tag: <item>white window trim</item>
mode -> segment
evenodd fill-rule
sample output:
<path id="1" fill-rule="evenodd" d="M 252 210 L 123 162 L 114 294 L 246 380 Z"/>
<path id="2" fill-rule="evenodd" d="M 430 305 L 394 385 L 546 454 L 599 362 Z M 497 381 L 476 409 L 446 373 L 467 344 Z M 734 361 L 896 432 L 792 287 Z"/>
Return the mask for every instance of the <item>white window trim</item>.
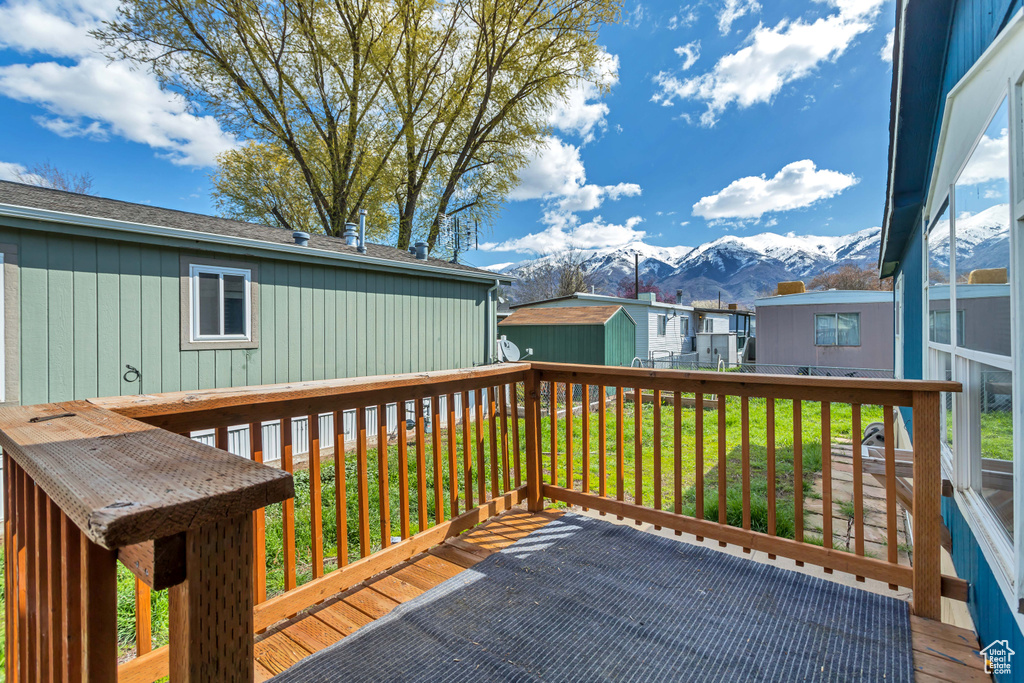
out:
<path id="1" fill-rule="evenodd" d="M 189 294 L 191 306 L 190 317 L 190 339 L 191 343 L 206 342 L 248 342 L 252 340 L 252 299 L 251 295 L 252 281 L 252 272 L 248 269 L 226 267 L 197 264 L 191 264 L 189 272 Z M 218 335 L 201 335 L 197 333 L 199 328 L 199 311 L 200 307 L 198 285 L 198 281 L 200 273 L 211 274 L 217 274 L 220 278 L 220 320 L 222 333 Z M 244 300 L 245 333 L 241 335 L 229 335 L 223 334 L 224 317 L 223 312 L 223 279 L 225 275 L 243 276 L 244 280 Z"/>

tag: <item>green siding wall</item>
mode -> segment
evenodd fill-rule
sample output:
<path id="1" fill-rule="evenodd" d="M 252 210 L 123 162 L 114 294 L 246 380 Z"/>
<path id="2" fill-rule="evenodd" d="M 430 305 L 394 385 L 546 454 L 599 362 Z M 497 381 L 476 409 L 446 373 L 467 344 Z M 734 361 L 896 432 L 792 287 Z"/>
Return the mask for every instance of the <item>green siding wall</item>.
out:
<path id="1" fill-rule="evenodd" d="M 604 364 L 610 366 L 630 366 L 636 352 L 636 324 L 623 309 L 616 314 L 605 324 L 605 355 Z"/>
<path id="2" fill-rule="evenodd" d="M 20 401 L 28 404 L 122 394 L 150 393 L 468 367 L 485 362 L 485 303 L 488 284 L 272 259 L 64 234 L 55 225 L 52 233 L 0 226 L 0 242 L 17 244 L 20 275 Z M 181 255 L 249 261 L 258 267 L 259 348 L 244 350 L 180 350 L 180 259 Z M 123 381 L 126 363 L 142 371 L 142 384 Z"/>
<path id="3" fill-rule="evenodd" d="M 635 323 L 623 310 L 619 310 L 605 325 L 512 325 L 504 324 L 499 326 L 499 335 L 505 335 L 525 354 L 527 348 L 533 348 L 534 352 L 530 359 L 540 361 L 590 364 L 599 365 L 629 365 L 634 355 L 635 343 Z"/>

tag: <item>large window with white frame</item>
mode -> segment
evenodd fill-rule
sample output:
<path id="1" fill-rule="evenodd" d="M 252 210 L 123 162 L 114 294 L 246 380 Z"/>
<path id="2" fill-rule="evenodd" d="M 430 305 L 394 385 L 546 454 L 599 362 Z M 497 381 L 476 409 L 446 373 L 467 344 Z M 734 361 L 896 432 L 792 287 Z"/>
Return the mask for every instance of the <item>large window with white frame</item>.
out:
<path id="1" fill-rule="evenodd" d="M 191 310 L 191 338 L 192 342 L 251 340 L 251 271 L 247 269 L 232 268 L 193 264 L 190 268 Z"/>
<path id="2" fill-rule="evenodd" d="M 1014 462 L 1013 367 L 1015 350 L 1011 338 L 1013 299 L 1011 291 L 1012 273 L 1009 141 L 1009 100 L 1003 99 L 957 176 L 948 197 L 926 231 L 927 274 L 928 375 L 936 379 L 952 379 L 962 384 L 962 394 L 942 396 L 942 432 L 956 485 L 989 521 L 986 525 L 1007 541 L 1002 547 L 1012 548 L 1014 541 Z"/>

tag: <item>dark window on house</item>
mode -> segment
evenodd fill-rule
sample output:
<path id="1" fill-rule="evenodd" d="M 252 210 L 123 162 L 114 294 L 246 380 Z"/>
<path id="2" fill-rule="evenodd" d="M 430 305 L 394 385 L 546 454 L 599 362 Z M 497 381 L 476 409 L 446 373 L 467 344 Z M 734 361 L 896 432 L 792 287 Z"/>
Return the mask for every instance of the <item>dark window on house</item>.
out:
<path id="1" fill-rule="evenodd" d="M 835 314 L 815 314 L 815 344 L 819 346 L 860 346 L 860 313 L 837 313 Z"/>
<path id="2" fill-rule="evenodd" d="M 250 338 L 250 323 L 251 319 L 250 302 L 251 272 L 243 269 L 193 265 L 191 269 L 192 304 L 192 341 L 245 340 Z"/>
<path id="3" fill-rule="evenodd" d="M 667 328 L 667 315 L 658 315 L 657 323 L 658 327 L 658 336 L 665 336 Z"/>

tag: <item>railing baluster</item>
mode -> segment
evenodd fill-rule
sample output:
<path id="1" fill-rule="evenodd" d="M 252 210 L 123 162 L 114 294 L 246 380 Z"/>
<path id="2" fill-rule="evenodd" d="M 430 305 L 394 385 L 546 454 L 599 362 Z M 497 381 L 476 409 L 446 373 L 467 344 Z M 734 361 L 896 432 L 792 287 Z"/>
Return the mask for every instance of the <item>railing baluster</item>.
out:
<path id="1" fill-rule="evenodd" d="M 620 501 L 624 501 L 624 475 L 623 471 L 624 459 L 624 436 L 623 432 L 624 420 L 624 390 L 622 386 L 616 386 L 616 499 Z M 617 515 L 618 520 L 624 519 L 621 515 Z"/>
<path id="2" fill-rule="evenodd" d="M 862 434 L 861 404 L 853 404 L 851 407 L 852 425 L 853 475 L 853 488 L 855 552 L 858 556 L 864 556 L 863 491 Z M 865 577 L 857 575 L 856 579 L 861 582 L 865 581 Z"/>
<path id="3" fill-rule="evenodd" d="M 49 545 L 47 539 L 46 522 L 48 503 L 45 495 L 40 487 L 36 485 L 34 499 L 34 514 L 36 550 L 36 571 L 38 643 L 40 680 L 48 680 L 50 672 L 50 611 L 48 585 L 49 578 L 48 559 Z"/>
<path id="4" fill-rule="evenodd" d="M 581 439 L 581 455 L 582 459 L 581 466 L 581 485 L 583 493 L 589 493 L 590 488 L 590 399 L 589 384 L 584 383 L 581 388 L 582 392 Z"/>
<path id="5" fill-rule="evenodd" d="M 446 395 L 447 416 L 446 423 L 446 431 L 448 439 L 450 515 L 453 520 L 459 513 L 458 499 L 459 495 L 459 488 L 457 464 L 456 430 L 457 428 L 455 402 L 455 396 L 452 392 Z"/>
<path id="6" fill-rule="evenodd" d="M 634 407 L 634 504 L 643 505 L 643 450 L 642 427 L 642 390 L 638 387 L 633 389 Z M 635 523 L 639 526 L 641 523 L 638 519 Z"/>
<path id="7" fill-rule="evenodd" d="M 136 655 L 140 656 L 148 653 L 152 650 L 151 613 L 151 592 L 149 587 L 139 579 L 135 577 L 135 623 Z"/>
<path id="8" fill-rule="evenodd" d="M 606 404 L 607 394 L 607 389 L 605 385 L 599 386 L 598 443 L 598 476 L 599 496 L 603 497 L 607 497 L 607 408 Z M 601 516 L 604 516 L 604 512 L 600 512 Z"/>
<path id="9" fill-rule="evenodd" d="M 434 524 L 440 524 L 445 520 L 443 487 L 444 479 L 442 460 L 440 427 L 441 421 L 441 414 L 439 406 L 439 397 L 436 395 L 431 397 L 432 423 L 432 449 L 434 509 Z"/>
<path id="10" fill-rule="evenodd" d="M 16 681 L 15 661 L 17 661 L 17 637 L 15 615 L 17 614 L 16 565 L 14 550 L 15 537 L 14 524 L 12 525 L 14 493 L 12 485 L 12 462 L 10 457 L 5 453 L 0 456 L 3 460 L 4 539 L 4 558 L 6 571 L 4 576 L 5 616 L 5 681 Z"/>
<path id="11" fill-rule="evenodd" d="M 388 433 L 387 424 L 387 405 L 382 403 L 377 406 L 377 438 L 379 517 L 381 537 L 381 547 L 385 548 L 391 545 L 390 489 Z"/>
<path id="12" fill-rule="evenodd" d="M 542 492 L 543 479 L 542 450 L 540 439 L 541 431 L 541 387 L 537 377 L 537 373 L 532 372 L 527 374 L 524 384 L 525 440 L 527 491 L 527 501 L 528 509 L 532 512 L 540 512 L 544 507 Z"/>
<path id="13" fill-rule="evenodd" d="M 898 564 L 898 547 L 895 470 L 895 441 L 892 406 L 883 405 L 883 420 L 885 448 L 886 512 L 887 558 L 890 563 Z M 890 584 L 891 589 L 896 590 L 898 586 Z"/>
<path id="14" fill-rule="evenodd" d="M 793 399 L 793 464 L 794 472 L 793 487 L 794 509 L 794 536 L 796 541 L 804 542 L 804 504 L 802 445 L 802 401 Z M 801 567 L 805 564 L 801 561 L 795 561 L 796 566 Z"/>
<path id="15" fill-rule="evenodd" d="M 286 591 L 295 588 L 297 584 L 296 569 L 296 547 L 294 509 L 294 498 L 289 498 L 282 502 L 283 529 L 284 585 Z M 291 418 L 282 418 L 281 423 L 281 461 L 282 469 L 290 474 L 294 472 L 293 461 L 293 445 L 292 422 Z"/>
<path id="16" fill-rule="evenodd" d="M 37 556 L 38 540 L 36 533 L 34 509 L 35 493 L 36 487 L 27 474 L 23 473 L 25 483 L 23 495 L 22 512 L 23 518 L 26 522 L 25 545 L 26 566 L 24 573 L 26 589 L 24 606 L 27 611 L 27 624 L 23 632 L 28 645 L 28 657 L 23 661 L 27 664 L 24 668 L 30 679 L 39 677 L 39 659 L 40 653 L 37 648 L 39 643 L 38 616 L 38 560 Z"/>
<path id="17" fill-rule="evenodd" d="M 254 545 L 253 582 L 253 596 L 254 604 L 258 604 L 266 600 L 266 579 L 265 508 L 259 508 L 253 511 L 253 541 Z M 250 458 L 255 462 L 262 463 L 264 459 L 262 441 L 262 423 L 254 422 L 249 425 Z"/>
<path id="18" fill-rule="evenodd" d="M 514 383 L 510 385 L 511 397 L 511 406 L 513 426 L 513 448 L 515 479 L 515 484 L 517 488 L 521 486 L 523 481 L 521 463 L 520 434 L 519 427 L 520 423 L 518 399 L 518 383 Z"/>
<path id="19" fill-rule="evenodd" d="M 775 436 L 775 399 L 768 397 L 766 401 L 766 449 L 767 471 L 766 475 L 767 481 L 767 522 L 769 535 L 775 536 L 777 523 L 776 514 L 776 459 Z M 775 554 L 769 554 L 769 559 L 775 559 Z"/>
<path id="20" fill-rule="evenodd" d="M 574 489 L 574 461 L 573 436 L 574 385 L 570 383 L 566 383 L 566 406 L 565 429 L 566 451 L 566 488 Z"/>
<path id="21" fill-rule="evenodd" d="M 661 460 L 662 456 L 661 437 L 661 391 L 656 389 L 653 394 L 654 403 L 653 414 L 653 484 L 654 488 L 653 493 L 653 505 L 655 509 L 662 510 L 662 465 Z M 662 526 L 656 525 L 655 529 L 660 530 Z"/>
<path id="22" fill-rule="evenodd" d="M 416 456 L 417 478 L 417 497 L 418 531 L 422 532 L 428 528 L 427 521 L 427 498 L 426 475 L 426 456 L 425 451 L 426 447 L 425 420 L 422 399 L 416 399 Z"/>
<path id="23" fill-rule="evenodd" d="M 465 499 L 466 510 L 474 509 L 473 493 L 472 450 L 472 435 L 470 415 L 471 409 L 468 390 L 461 393 L 462 417 L 463 460 Z"/>
<path id="24" fill-rule="evenodd" d="M 486 437 L 484 431 L 483 404 L 484 406 L 483 389 L 476 389 L 475 395 L 476 447 L 476 460 L 477 470 L 476 475 L 478 503 L 482 505 L 487 498 L 486 494 L 485 479 L 485 445 Z"/>
<path id="25" fill-rule="evenodd" d="M 749 427 L 749 399 L 745 394 L 741 399 L 741 467 L 742 489 L 742 528 L 749 530 L 751 526 L 751 483 L 750 460 Z M 743 551 L 750 554 L 750 548 L 744 547 Z"/>
<path id="26" fill-rule="evenodd" d="M 61 577 L 65 603 L 62 628 L 64 658 L 63 663 L 63 674 L 65 683 L 77 683 L 81 681 L 83 652 L 82 643 L 82 632 L 81 553 L 81 535 L 77 526 L 62 512 L 61 516 L 62 532 L 62 558 Z M 16 651 L 9 651 L 8 660 L 13 659 L 12 654 Z"/>
<path id="27" fill-rule="evenodd" d="M 337 541 L 337 551 L 338 568 L 348 565 L 348 527 L 347 504 L 346 451 L 344 428 L 344 411 L 334 411 L 333 415 L 335 431 L 334 454 L 335 476 L 335 506 Z M 262 565 L 257 565 L 257 573 L 262 574 Z"/>
<path id="28" fill-rule="evenodd" d="M 550 414 L 550 483 L 554 486 L 558 486 L 558 462 L 557 458 L 558 450 L 557 431 L 558 395 L 558 384 L 555 382 L 549 382 L 550 394 L 550 400 L 549 402 Z"/>
<path id="29" fill-rule="evenodd" d="M 821 401 L 821 441 L 822 463 L 822 490 L 823 534 L 822 539 L 824 548 L 829 549 L 833 548 L 832 519 L 832 474 L 831 451 L 831 404 L 827 401 Z M 825 573 L 831 574 L 832 570 L 825 567 Z"/>
<path id="30" fill-rule="evenodd" d="M 91 542 L 84 535 L 79 534 L 82 549 L 81 582 L 83 618 L 82 629 L 83 653 L 83 679 L 89 681 L 115 681 L 117 677 L 117 609 L 116 553 Z"/>
<path id="31" fill-rule="evenodd" d="M 403 540 L 410 537 L 409 489 L 408 462 L 408 436 L 406 402 L 400 399 L 396 405 L 398 445 L 398 466 L 399 470 L 398 477 L 400 507 L 399 512 L 400 535 Z"/>
<path id="32" fill-rule="evenodd" d="M 307 417 L 308 441 L 308 462 L 310 493 L 311 554 L 312 562 L 312 578 L 318 578 L 324 575 L 322 504 L 319 414 L 312 414 Z"/>
<path id="33" fill-rule="evenodd" d="M 682 514 L 682 412 L 682 393 L 678 388 L 674 391 L 673 412 L 674 421 L 673 425 L 674 437 L 674 480 L 673 484 L 674 506 L 674 511 L 678 516 Z M 676 530 L 675 535 L 681 535 L 681 531 Z"/>
<path id="34" fill-rule="evenodd" d="M 370 545 L 368 473 L 368 444 L 366 408 L 361 406 L 357 411 L 356 446 L 357 464 L 358 530 L 361 557 L 367 557 L 372 551 Z"/>
<path id="35" fill-rule="evenodd" d="M 695 417 L 695 518 L 704 520 L 704 491 L 705 487 L 704 480 L 705 465 L 704 460 L 704 394 L 700 392 L 694 393 Z M 703 537 L 698 536 L 697 541 L 703 541 Z"/>
<path id="36" fill-rule="evenodd" d="M 30 608 L 28 598 L 34 581 L 31 560 L 32 547 L 30 536 L 30 516 L 28 501 L 31 490 L 28 475 L 18 466 L 16 470 L 17 508 L 16 519 L 18 527 L 17 572 L 19 580 L 18 587 L 18 629 L 20 645 L 20 662 L 19 673 L 22 679 L 34 673 L 31 668 L 35 651 L 33 640 L 34 621 L 30 621 Z M 72 577 L 80 582 L 81 575 Z"/>
<path id="37" fill-rule="evenodd" d="M 727 496 L 727 431 L 726 418 L 727 398 L 725 394 L 719 393 L 717 397 L 718 405 L 717 421 L 718 433 L 718 522 L 723 525 L 728 523 Z M 726 547 L 726 543 L 719 541 L 720 547 Z"/>
<path id="38" fill-rule="evenodd" d="M 501 464 L 502 480 L 502 492 L 508 492 L 511 488 L 509 442 L 508 433 L 509 429 L 507 393 L 510 387 L 514 390 L 516 386 L 505 384 L 498 385 L 501 422 L 501 448 L 502 460 Z"/>
<path id="39" fill-rule="evenodd" d="M 490 448 L 490 485 L 491 499 L 495 498 L 499 495 L 498 488 L 499 475 L 498 452 L 498 424 L 497 405 L 494 386 L 487 387 L 488 401 L 488 421 Z"/>

